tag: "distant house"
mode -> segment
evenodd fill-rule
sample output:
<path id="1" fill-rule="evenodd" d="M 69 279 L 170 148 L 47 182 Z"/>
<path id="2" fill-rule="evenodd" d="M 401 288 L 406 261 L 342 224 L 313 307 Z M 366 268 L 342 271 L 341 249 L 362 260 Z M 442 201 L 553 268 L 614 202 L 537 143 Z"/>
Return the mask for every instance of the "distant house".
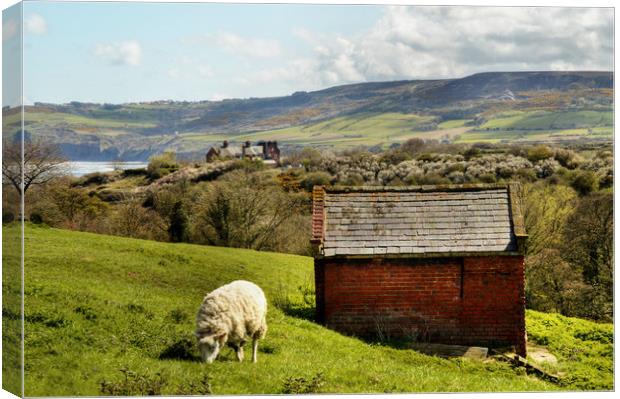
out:
<path id="1" fill-rule="evenodd" d="M 236 145 L 231 145 L 226 139 L 220 147 L 211 147 L 206 154 L 206 161 L 211 162 L 215 159 L 257 159 L 269 164 L 276 166 L 280 165 L 280 151 L 276 141 L 259 141 L 256 145 L 252 145 L 250 141 L 247 141 L 240 146 Z"/>
<path id="2" fill-rule="evenodd" d="M 401 187 L 313 187 L 313 243 L 315 247 L 315 276 L 317 320 L 329 327 L 345 333 L 365 336 L 379 334 L 416 339 L 429 342 L 497 347 L 514 346 L 518 354 L 526 356 L 524 270 L 525 232 L 518 185 L 513 184 Z"/>

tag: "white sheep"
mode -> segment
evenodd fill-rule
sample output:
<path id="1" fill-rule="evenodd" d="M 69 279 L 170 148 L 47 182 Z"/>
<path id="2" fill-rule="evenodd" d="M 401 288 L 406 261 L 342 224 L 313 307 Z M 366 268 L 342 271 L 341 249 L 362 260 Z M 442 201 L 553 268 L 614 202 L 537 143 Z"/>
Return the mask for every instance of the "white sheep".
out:
<path id="1" fill-rule="evenodd" d="M 238 280 L 218 288 L 210 293 L 205 297 L 197 314 L 197 325 L 195 334 L 197 338 L 203 361 L 211 363 L 215 360 L 220 350 L 226 343 L 235 349 L 239 362 L 243 361 L 244 356 L 243 347 L 247 340 L 252 339 L 253 344 L 252 361 L 257 362 L 258 340 L 265 336 L 267 329 L 266 319 L 267 307 L 267 302 L 262 289 L 253 283 L 246 281 Z"/>

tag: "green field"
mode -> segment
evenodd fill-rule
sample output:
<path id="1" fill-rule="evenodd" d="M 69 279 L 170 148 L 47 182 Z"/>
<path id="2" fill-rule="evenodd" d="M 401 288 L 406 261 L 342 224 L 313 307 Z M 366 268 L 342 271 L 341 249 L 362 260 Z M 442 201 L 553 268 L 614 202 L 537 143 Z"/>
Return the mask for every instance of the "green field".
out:
<path id="1" fill-rule="evenodd" d="M 168 140 L 163 146 L 170 151 L 183 152 L 206 151 L 209 145 L 226 140 L 238 143 L 246 141 L 275 140 L 287 145 L 312 146 L 339 150 L 360 146 L 379 146 L 386 148 L 395 143 L 401 143 L 412 138 L 441 140 L 447 137 L 457 142 L 467 143 L 480 142 L 569 140 L 577 138 L 611 139 L 613 135 L 613 111 L 596 110 L 536 111 L 506 110 L 487 116 L 487 121 L 479 126 L 470 126 L 471 119 L 452 119 L 433 125 L 437 117 L 429 114 L 385 113 L 365 113 L 341 116 L 319 122 L 263 131 L 248 131 L 237 133 L 196 130 L 181 131 L 179 136 L 173 136 L 174 128 L 164 129 L 164 135 L 142 136 L 144 129 L 155 128 L 162 122 L 158 119 L 166 106 L 155 104 L 135 104 L 126 106 L 123 111 L 100 109 L 91 110 L 89 116 L 57 112 L 29 111 L 25 114 L 26 129 L 33 133 L 47 136 L 56 134 L 59 141 L 68 140 L 63 134 L 66 128 L 81 135 L 92 135 L 105 138 L 107 144 L 119 148 L 141 148 L 162 144 L 160 140 Z M 18 129 L 19 114 L 13 114 L 4 119 L 5 134 L 10 134 Z M 260 120 L 255 123 L 255 129 L 262 125 Z M 177 123 L 188 123 L 187 119 Z"/>
<path id="2" fill-rule="evenodd" d="M 411 350 L 366 342 L 342 335 L 311 322 L 312 300 L 304 302 L 302 292 L 313 285 L 312 258 L 247 250 L 156 242 L 60 230 L 44 227 L 26 226 L 25 306 L 26 310 L 26 396 L 124 394 L 156 392 L 163 394 L 205 393 L 204 379 L 208 378 L 213 394 L 232 394 L 303 392 L 442 392 L 465 391 L 538 391 L 572 389 L 612 389 L 613 326 L 528 311 L 527 320 L 530 339 L 548 347 L 560 360 L 555 371 L 565 372 L 565 383 L 557 385 L 542 381 L 499 361 L 447 360 L 423 355 Z M 235 279 L 251 280 L 263 287 L 270 301 L 267 338 L 261 343 L 258 364 L 236 362 L 229 349 L 212 365 L 200 364 L 193 338 L 194 315 L 206 292 Z M 15 264 L 18 240 L 4 241 L 3 264 Z M 4 296 L 19 293 L 14 276 L 5 272 L 3 284 Z M 13 326 L 20 317 L 13 306 L 3 308 L 3 323 Z M 17 224 L 3 227 L 5 237 L 16 237 Z M 5 357 L 5 368 L 17 363 Z"/>
<path id="3" fill-rule="evenodd" d="M 602 126 L 609 127 L 613 125 L 613 115 L 612 111 L 592 111 L 583 110 L 579 111 L 556 111 L 552 112 L 544 111 L 515 112 L 500 113 L 485 123 L 480 126 L 480 129 L 502 129 L 525 130 L 529 129 L 544 130 L 559 130 Z"/>

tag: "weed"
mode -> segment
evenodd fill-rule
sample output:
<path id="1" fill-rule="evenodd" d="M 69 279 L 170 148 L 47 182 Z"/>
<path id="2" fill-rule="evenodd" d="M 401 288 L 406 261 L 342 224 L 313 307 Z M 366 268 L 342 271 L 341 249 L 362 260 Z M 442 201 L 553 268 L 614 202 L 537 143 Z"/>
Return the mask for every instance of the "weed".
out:
<path id="1" fill-rule="evenodd" d="M 283 390 L 282 392 L 285 394 L 301 394 L 316 393 L 320 392 L 320 390 L 326 383 L 323 372 L 319 372 L 313 377 L 309 380 L 303 377 L 290 377 L 285 380 Z"/>
<path id="2" fill-rule="evenodd" d="M 114 382 L 105 380 L 100 382 L 100 393 L 105 395 L 120 396 L 149 395 L 162 395 L 162 389 L 166 384 L 166 378 L 159 372 L 154 375 L 143 374 L 132 371 L 125 367 L 119 370 L 123 375 L 123 379 Z"/>

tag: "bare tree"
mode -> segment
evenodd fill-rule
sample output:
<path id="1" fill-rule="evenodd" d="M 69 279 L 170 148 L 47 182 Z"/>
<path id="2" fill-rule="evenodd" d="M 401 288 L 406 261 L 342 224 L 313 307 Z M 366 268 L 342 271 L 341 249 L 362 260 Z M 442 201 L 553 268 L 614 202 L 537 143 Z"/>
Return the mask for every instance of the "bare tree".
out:
<path id="1" fill-rule="evenodd" d="M 3 143 L 2 166 L 2 174 L 15 188 L 20 195 L 22 190 L 22 175 L 23 177 L 23 190 L 24 195 L 30 186 L 40 184 L 45 184 L 54 178 L 67 173 L 67 171 L 64 165 L 66 161 L 57 145 L 40 141 L 30 141 L 24 142 L 23 151 L 23 163 L 22 160 L 22 149 L 20 141 L 5 140 Z"/>

